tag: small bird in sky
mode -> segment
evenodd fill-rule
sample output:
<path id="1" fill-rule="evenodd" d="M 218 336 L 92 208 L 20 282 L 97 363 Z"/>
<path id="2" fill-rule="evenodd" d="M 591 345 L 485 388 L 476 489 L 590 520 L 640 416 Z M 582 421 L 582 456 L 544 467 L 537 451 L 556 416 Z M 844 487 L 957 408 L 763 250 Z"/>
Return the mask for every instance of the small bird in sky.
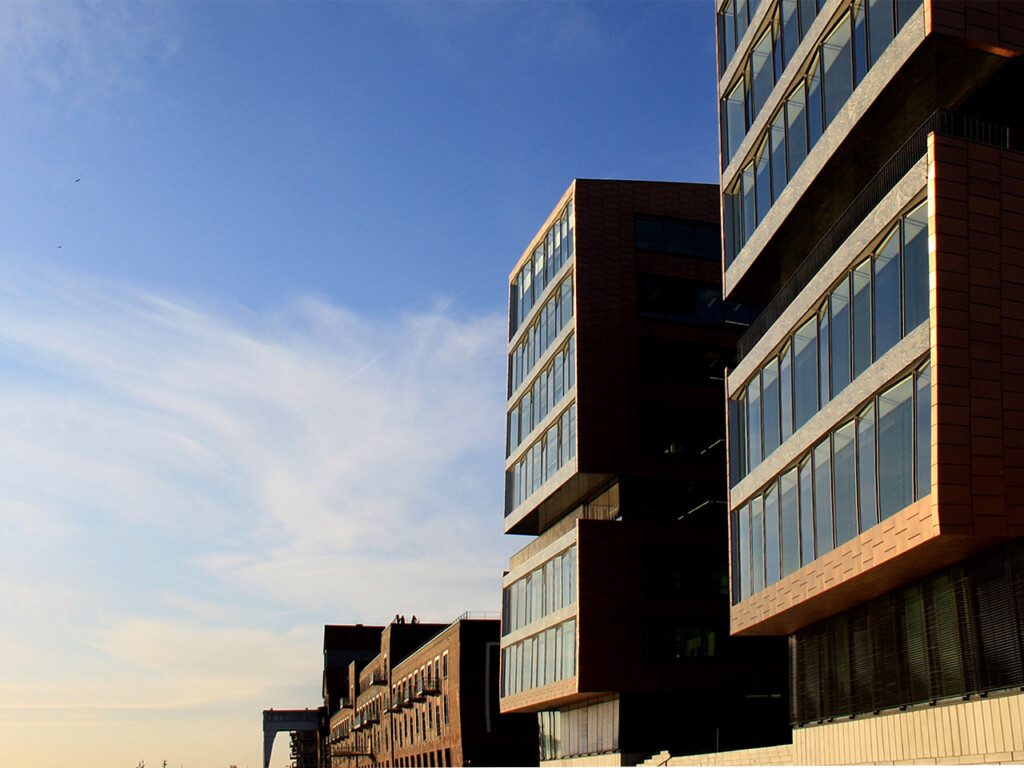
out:
<path id="1" fill-rule="evenodd" d="M 58 245 L 58 249 L 61 249 L 63 246 L 62 245 Z"/>
<path id="2" fill-rule="evenodd" d="M 81 178 L 77 178 L 75 181 L 75 183 L 77 183 L 81 181 Z"/>

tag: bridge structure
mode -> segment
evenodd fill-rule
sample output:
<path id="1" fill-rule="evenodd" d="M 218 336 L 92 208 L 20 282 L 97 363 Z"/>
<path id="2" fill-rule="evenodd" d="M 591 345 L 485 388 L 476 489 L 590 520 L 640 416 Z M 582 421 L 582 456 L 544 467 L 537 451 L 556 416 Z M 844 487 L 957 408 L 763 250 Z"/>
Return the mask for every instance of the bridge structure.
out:
<path id="1" fill-rule="evenodd" d="M 318 709 L 290 710 L 277 710 L 271 709 L 263 711 L 264 757 L 264 768 L 269 768 L 274 739 L 279 732 L 308 731 L 315 731 L 319 729 L 320 717 Z"/>

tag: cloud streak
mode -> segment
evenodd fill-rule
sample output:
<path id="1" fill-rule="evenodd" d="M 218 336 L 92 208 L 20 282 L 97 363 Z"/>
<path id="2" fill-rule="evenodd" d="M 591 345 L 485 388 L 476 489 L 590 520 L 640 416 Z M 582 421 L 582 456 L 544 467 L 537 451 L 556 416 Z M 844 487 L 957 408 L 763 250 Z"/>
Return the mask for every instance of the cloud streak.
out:
<path id="1" fill-rule="evenodd" d="M 8 620 L 0 625 L 2 693 L 8 711 L 13 707 L 184 708 L 245 700 L 253 706 L 315 706 L 322 623 L 384 622 L 397 611 L 445 621 L 465 610 L 496 609 L 507 546 L 500 537 L 504 319 L 500 316 L 461 317 L 449 306 L 372 321 L 318 298 L 303 297 L 267 314 L 199 307 L 183 300 L 5 259 L 0 295 L 0 507 L 0 580 L 10 598 Z"/>

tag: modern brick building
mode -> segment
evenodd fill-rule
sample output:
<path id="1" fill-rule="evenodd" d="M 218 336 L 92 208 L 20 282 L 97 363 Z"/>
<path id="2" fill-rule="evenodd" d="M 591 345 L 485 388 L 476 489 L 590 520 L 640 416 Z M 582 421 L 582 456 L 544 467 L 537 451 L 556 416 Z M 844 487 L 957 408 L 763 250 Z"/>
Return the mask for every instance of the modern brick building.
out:
<path id="1" fill-rule="evenodd" d="M 968 699 L 1017 693 L 1024 684 L 1024 543 L 1024 272 L 1024 162 L 1021 111 L 1024 4 L 930 0 L 726 0 L 718 3 L 725 298 L 766 307 L 739 344 L 738 360 L 728 373 L 732 635 L 789 637 L 792 723 L 805 727 L 842 718 L 895 717 L 888 732 L 913 734 L 909 709 L 932 709 L 953 728 Z M 905 760 L 972 755 L 966 736 L 961 746 L 920 739 L 885 752 Z M 872 753 L 846 729 L 842 747 L 828 753 L 828 762 L 870 762 Z M 802 741 L 829 742 L 827 730 Z M 1004 728 L 997 711 L 989 727 Z M 880 729 L 865 723 L 864 739 Z"/>
<path id="2" fill-rule="evenodd" d="M 376 654 L 349 663 L 346 679 L 348 688 L 331 713 L 323 753 L 329 757 L 329 768 L 351 768 L 375 766 L 397 766 L 528 765 L 537 763 L 537 728 L 534 718 L 498 713 L 498 653 L 500 621 L 464 617 L 448 625 L 397 622 L 376 630 Z"/>
<path id="3" fill-rule="evenodd" d="M 510 303 L 505 532 L 534 537 L 512 560 L 504 578 L 501 711 L 539 714 L 542 762 L 599 754 L 603 764 L 631 761 L 666 747 L 691 752 L 765 744 L 786 738 L 784 641 L 729 638 L 723 373 L 751 311 L 721 300 L 717 187 L 708 185 L 621 181 L 574 180 L 516 265 L 510 277 Z"/>

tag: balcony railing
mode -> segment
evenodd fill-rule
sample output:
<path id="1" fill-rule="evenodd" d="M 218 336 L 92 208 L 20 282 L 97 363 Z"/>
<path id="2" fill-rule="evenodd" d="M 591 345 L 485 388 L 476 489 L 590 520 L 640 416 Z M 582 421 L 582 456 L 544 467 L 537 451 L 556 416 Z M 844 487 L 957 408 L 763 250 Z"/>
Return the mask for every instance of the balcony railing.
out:
<path id="1" fill-rule="evenodd" d="M 368 683 L 369 686 L 387 686 L 387 678 L 383 669 L 375 669 L 371 671 Z"/>
<path id="2" fill-rule="evenodd" d="M 440 691 L 439 681 L 432 675 L 425 675 L 418 679 L 415 688 L 415 693 L 418 700 L 422 700 L 429 695 L 437 695 Z"/>

